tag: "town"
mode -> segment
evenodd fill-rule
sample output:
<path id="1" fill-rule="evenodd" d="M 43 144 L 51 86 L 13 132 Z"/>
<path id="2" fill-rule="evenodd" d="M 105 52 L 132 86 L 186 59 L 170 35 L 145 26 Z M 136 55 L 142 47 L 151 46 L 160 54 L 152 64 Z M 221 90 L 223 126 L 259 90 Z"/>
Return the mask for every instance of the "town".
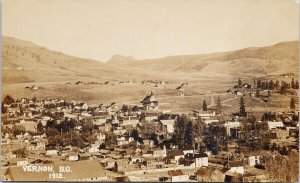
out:
<path id="1" fill-rule="evenodd" d="M 127 181 L 196 182 L 283 182 L 293 182 L 298 180 L 298 152 L 299 122 L 298 99 L 299 83 L 292 78 L 287 81 L 260 80 L 254 78 L 253 83 L 245 82 L 237 78 L 237 84 L 226 91 L 226 95 L 232 95 L 239 100 L 239 110 L 232 112 L 224 105 L 219 97 L 215 104 L 209 105 L 207 100 L 200 101 L 202 108 L 192 109 L 187 113 L 180 113 L 161 109 L 156 93 L 149 91 L 148 95 L 136 101 L 136 105 L 119 104 L 115 102 L 93 105 L 80 101 L 68 101 L 58 98 L 49 99 L 25 98 L 16 99 L 9 95 L 5 96 L 2 102 L 2 147 L 1 151 L 2 175 L 2 180 L 9 181 L 114 181 L 123 182 Z M 290 105 L 279 108 L 280 110 L 273 111 L 267 108 L 259 113 L 252 110 L 253 106 L 246 101 L 252 100 L 267 103 L 275 94 L 282 97 L 288 98 Z M 184 96 L 184 89 L 188 84 L 184 83 L 175 90 L 180 90 L 180 95 Z M 130 83 L 130 81 L 125 81 L 118 84 Z M 156 82 L 155 87 L 160 83 Z"/>

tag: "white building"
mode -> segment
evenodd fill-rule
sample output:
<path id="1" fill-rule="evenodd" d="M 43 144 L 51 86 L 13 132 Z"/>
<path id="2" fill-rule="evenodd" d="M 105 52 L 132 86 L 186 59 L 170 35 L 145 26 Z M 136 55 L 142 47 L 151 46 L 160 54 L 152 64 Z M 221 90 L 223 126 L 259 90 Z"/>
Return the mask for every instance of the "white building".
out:
<path id="1" fill-rule="evenodd" d="M 236 128 L 241 126 L 241 123 L 237 121 L 233 121 L 235 122 L 226 122 L 224 125 L 224 126 L 226 129 L 227 135 L 230 135 L 230 129 L 232 128 Z"/>
<path id="2" fill-rule="evenodd" d="M 268 128 L 270 129 L 274 129 L 280 127 L 284 127 L 284 126 L 283 122 L 279 121 L 278 122 L 274 121 L 268 121 L 267 124 L 268 124 Z"/>
<path id="3" fill-rule="evenodd" d="M 174 128 L 175 120 L 160 120 L 160 121 L 165 128 L 166 126 L 167 132 L 168 133 L 174 133 Z"/>

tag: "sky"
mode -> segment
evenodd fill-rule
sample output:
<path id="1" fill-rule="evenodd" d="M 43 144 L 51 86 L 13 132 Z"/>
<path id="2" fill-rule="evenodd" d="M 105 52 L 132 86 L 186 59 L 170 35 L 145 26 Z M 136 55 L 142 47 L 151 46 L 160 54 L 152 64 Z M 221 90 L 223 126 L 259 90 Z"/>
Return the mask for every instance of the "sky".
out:
<path id="1" fill-rule="evenodd" d="M 299 40 L 299 23 L 298 6 L 295 0 L 164 0 L 160 1 L 150 0 L 28 0 L 24 1 L 16 0 L 3 0 L 2 35 L 34 42 L 39 45 L 75 56 L 107 62 L 114 54 L 132 56 L 137 59 L 156 58 L 174 55 L 182 55 L 229 51 L 247 47 L 272 45 L 279 42 L 295 40 Z"/>

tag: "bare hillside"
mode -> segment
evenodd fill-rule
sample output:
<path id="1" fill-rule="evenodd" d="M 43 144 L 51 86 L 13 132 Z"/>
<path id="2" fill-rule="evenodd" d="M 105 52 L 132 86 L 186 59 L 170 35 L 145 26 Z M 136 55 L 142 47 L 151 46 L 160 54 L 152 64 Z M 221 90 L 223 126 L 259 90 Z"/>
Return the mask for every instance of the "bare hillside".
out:
<path id="1" fill-rule="evenodd" d="M 163 58 L 142 60 L 136 60 L 130 57 L 114 56 L 112 58 L 108 63 L 110 65 L 122 65 L 123 67 L 134 68 L 139 68 L 149 70 L 165 71 L 166 72 L 170 71 L 187 72 L 200 72 L 209 73 L 213 72 L 217 73 L 221 72 L 230 74 L 234 74 L 238 73 L 243 74 L 266 74 L 286 72 L 298 72 L 298 58 L 299 52 L 298 47 L 299 45 L 297 41 L 287 42 L 277 44 L 272 46 L 257 48 L 247 48 L 240 50 L 230 52 L 206 54 L 192 55 L 172 56 Z"/>

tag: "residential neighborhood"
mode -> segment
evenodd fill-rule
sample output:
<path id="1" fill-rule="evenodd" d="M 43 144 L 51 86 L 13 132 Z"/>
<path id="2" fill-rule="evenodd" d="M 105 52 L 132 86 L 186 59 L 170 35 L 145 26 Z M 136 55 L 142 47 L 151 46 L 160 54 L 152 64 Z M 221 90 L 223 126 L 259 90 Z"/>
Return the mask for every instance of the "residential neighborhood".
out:
<path id="1" fill-rule="evenodd" d="M 225 114 L 222 110 L 222 104 L 215 109 L 208 108 L 204 100 L 203 109 L 196 109 L 186 114 L 167 112 L 159 110 L 159 104 L 153 91 L 134 106 L 114 103 L 108 104 L 90 105 L 84 102 L 66 101 L 62 99 L 45 99 L 41 100 L 24 98 L 15 100 L 9 94 L 3 99 L 2 130 L 2 151 L 1 155 L 3 180 L 12 181 L 26 180 L 55 181 L 59 180 L 90 181 L 134 181 L 138 180 L 149 181 L 185 182 L 206 181 L 229 182 L 278 180 L 283 177 L 276 177 L 271 167 L 273 163 L 278 163 L 273 159 L 284 157 L 281 161 L 291 166 L 298 157 L 298 143 L 299 127 L 298 123 L 299 111 L 292 109 L 289 113 L 281 112 L 270 114 L 265 112 L 261 120 L 257 120 L 250 112 L 244 111 L 243 102 L 241 97 L 241 110 L 235 114 Z M 289 175 L 290 179 L 296 175 Z M 50 172 L 44 171 L 51 168 Z"/>

